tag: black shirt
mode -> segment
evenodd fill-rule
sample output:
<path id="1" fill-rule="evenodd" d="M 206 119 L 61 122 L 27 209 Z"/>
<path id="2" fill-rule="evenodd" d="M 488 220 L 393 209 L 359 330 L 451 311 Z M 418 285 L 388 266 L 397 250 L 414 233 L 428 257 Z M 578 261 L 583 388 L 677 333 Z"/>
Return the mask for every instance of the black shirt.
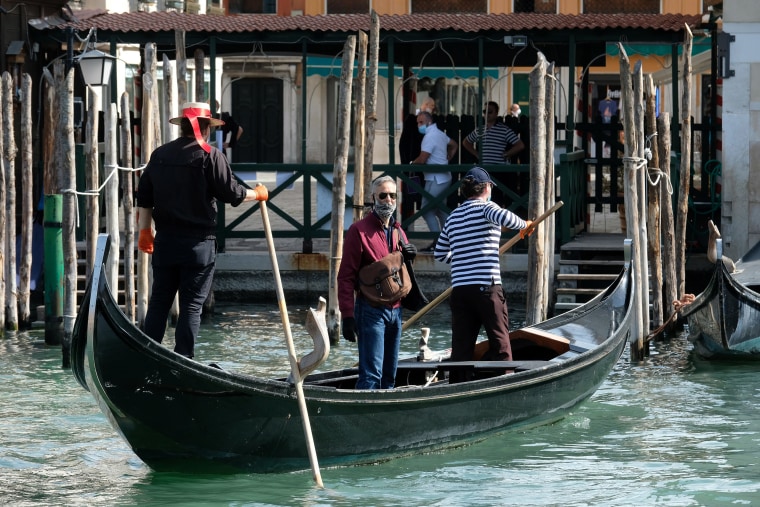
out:
<path id="1" fill-rule="evenodd" d="M 178 235 L 210 239 L 215 237 L 217 225 L 217 200 L 236 206 L 243 202 L 248 190 L 237 182 L 224 155 L 213 146 L 210 153 L 206 153 L 192 137 L 181 137 L 158 148 L 151 154 L 151 158 L 140 178 L 137 191 L 137 207 L 153 208 L 153 218 L 157 232 L 166 232 Z"/>

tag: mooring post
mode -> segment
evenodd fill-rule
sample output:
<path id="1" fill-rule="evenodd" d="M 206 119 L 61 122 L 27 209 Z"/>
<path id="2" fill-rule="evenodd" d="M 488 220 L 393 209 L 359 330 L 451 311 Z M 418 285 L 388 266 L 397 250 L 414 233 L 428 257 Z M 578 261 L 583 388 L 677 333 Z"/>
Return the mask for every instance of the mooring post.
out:
<path id="1" fill-rule="evenodd" d="M 45 327 L 45 343 L 49 345 L 62 345 L 63 329 L 63 309 L 64 299 L 63 280 L 64 274 L 62 228 L 62 217 L 63 199 L 61 194 L 54 194 L 44 196 L 44 275 Z"/>

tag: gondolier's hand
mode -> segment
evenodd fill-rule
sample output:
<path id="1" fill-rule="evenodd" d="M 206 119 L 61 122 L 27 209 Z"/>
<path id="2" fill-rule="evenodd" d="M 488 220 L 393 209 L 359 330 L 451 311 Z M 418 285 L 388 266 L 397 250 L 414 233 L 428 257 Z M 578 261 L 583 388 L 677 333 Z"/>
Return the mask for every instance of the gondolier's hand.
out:
<path id="1" fill-rule="evenodd" d="M 411 262 L 416 258 L 417 253 L 417 249 L 415 245 L 411 243 L 405 243 L 401 249 L 404 259 Z"/>
<path id="2" fill-rule="evenodd" d="M 352 317 L 347 317 L 342 320 L 342 335 L 347 341 L 352 342 L 356 342 L 357 337 L 355 327 L 355 319 Z"/>
<path id="3" fill-rule="evenodd" d="M 252 189 L 254 194 L 254 199 L 258 201 L 268 201 L 268 189 L 262 183 L 258 183 L 254 189 Z"/>
<path id="4" fill-rule="evenodd" d="M 139 250 L 147 254 L 152 254 L 154 249 L 154 236 L 151 228 L 147 228 L 139 230 L 138 246 Z"/>
<path id="5" fill-rule="evenodd" d="M 533 221 L 529 220 L 526 220 L 526 224 L 527 224 L 525 228 L 519 231 L 520 238 L 524 240 L 534 232 L 535 228 L 533 224 Z"/>

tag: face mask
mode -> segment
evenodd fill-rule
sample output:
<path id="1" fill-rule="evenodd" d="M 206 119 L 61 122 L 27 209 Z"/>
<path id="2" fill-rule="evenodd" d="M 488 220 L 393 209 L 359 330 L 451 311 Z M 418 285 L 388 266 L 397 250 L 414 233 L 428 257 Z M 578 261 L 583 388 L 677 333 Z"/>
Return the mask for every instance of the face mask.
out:
<path id="1" fill-rule="evenodd" d="M 390 218 L 396 210 L 396 203 L 381 202 L 374 205 L 374 210 L 381 219 L 386 220 Z"/>
<path id="2" fill-rule="evenodd" d="M 521 113 L 521 110 L 519 109 L 515 111 L 513 111 L 513 115 L 514 117 L 518 117 Z"/>
<path id="3" fill-rule="evenodd" d="M 420 134 L 426 134 L 427 128 L 427 126 L 425 125 L 421 125 L 417 127 Z"/>

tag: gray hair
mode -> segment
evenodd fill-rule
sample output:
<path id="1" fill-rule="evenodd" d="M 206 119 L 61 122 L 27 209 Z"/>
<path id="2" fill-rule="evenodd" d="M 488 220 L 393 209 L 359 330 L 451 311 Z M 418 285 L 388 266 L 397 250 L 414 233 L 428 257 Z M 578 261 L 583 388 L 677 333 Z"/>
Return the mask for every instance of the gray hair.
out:
<path id="1" fill-rule="evenodd" d="M 394 178 L 388 175 L 383 175 L 373 180 L 372 185 L 372 194 L 374 195 L 379 187 L 386 182 L 390 182 L 396 185 L 396 182 Z"/>

